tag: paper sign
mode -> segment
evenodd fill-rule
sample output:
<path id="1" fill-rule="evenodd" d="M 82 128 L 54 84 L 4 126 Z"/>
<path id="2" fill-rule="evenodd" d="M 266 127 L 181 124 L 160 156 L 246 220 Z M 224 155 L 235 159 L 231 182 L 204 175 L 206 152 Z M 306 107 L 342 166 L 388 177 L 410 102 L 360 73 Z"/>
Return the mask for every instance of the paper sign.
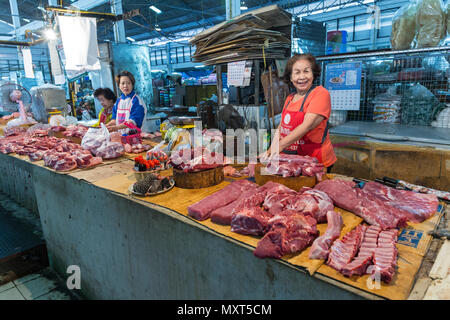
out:
<path id="1" fill-rule="evenodd" d="M 24 60 L 25 77 L 28 78 L 35 78 L 33 68 L 32 61 L 31 50 L 28 48 L 22 48 L 23 62 Z"/>

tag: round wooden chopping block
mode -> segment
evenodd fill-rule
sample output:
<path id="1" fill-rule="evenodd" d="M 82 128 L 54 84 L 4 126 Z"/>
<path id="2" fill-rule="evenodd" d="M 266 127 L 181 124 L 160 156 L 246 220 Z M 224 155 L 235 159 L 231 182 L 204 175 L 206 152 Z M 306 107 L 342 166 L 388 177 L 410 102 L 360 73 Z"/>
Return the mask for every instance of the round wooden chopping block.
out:
<path id="1" fill-rule="evenodd" d="M 261 169 L 264 172 L 265 167 L 260 164 L 258 164 L 255 169 L 255 181 L 258 185 L 262 186 L 269 181 L 271 181 L 282 184 L 289 188 L 293 190 L 298 191 L 303 187 L 311 187 L 311 188 L 315 186 L 317 182 L 317 178 L 315 176 L 311 177 L 306 176 L 290 177 L 284 177 L 277 175 L 261 174 Z M 324 174 L 322 179 L 327 179 L 326 175 Z"/>
<path id="2" fill-rule="evenodd" d="M 224 176 L 223 167 L 217 167 L 217 168 L 196 172 L 186 172 L 173 168 L 173 178 L 175 182 L 175 186 L 181 188 L 191 189 L 195 189 L 204 188 L 216 185 L 220 183 L 224 180 Z"/>

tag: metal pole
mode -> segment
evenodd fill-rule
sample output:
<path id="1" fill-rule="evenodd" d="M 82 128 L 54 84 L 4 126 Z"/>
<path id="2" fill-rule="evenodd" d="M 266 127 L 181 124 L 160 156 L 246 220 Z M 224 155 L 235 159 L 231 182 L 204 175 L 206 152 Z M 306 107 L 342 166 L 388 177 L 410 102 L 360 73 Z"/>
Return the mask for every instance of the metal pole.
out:
<path id="1" fill-rule="evenodd" d="M 126 41 L 124 22 L 123 20 L 119 20 L 121 21 L 116 21 L 114 24 L 114 38 L 116 42 L 121 43 L 125 43 Z M 122 0 L 114 0 L 112 1 L 111 2 L 111 10 L 115 15 L 119 15 L 123 14 Z"/>

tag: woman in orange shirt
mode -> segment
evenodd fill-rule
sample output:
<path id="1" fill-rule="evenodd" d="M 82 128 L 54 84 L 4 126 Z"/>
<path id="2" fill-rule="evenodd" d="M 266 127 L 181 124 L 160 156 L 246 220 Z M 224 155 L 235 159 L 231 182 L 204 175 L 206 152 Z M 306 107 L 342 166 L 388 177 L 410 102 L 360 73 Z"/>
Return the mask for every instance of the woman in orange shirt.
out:
<path id="1" fill-rule="evenodd" d="M 320 67 L 317 63 L 315 58 L 310 54 L 303 54 L 299 55 L 295 55 L 288 61 L 283 78 L 296 92 L 288 96 L 285 102 L 280 123 L 267 154 L 280 152 L 315 157 L 327 168 L 327 172 L 330 172 L 331 168 L 337 159 L 334 152 L 329 135 L 328 128 L 328 121 L 331 111 L 331 99 L 328 90 L 321 86 L 317 86 L 313 85 L 315 79 L 320 78 Z"/>

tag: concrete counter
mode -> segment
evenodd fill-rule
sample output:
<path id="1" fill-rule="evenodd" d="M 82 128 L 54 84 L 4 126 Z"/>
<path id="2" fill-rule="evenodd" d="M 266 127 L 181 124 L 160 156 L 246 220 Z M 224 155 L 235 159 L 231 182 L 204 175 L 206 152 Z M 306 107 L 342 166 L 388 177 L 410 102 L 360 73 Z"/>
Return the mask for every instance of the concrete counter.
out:
<path id="1" fill-rule="evenodd" d="M 73 265 L 79 266 L 81 273 L 81 293 L 91 299 L 356 299 L 377 297 L 322 276 L 312 276 L 281 261 L 269 259 L 260 260 L 253 256 L 252 248 L 219 235 L 170 210 L 146 203 L 99 188 L 90 183 L 68 175 L 55 173 L 48 169 L 14 157 L 0 154 L 0 162 L 30 175 L 37 205 L 49 254 L 50 265 L 64 278 L 68 278 L 67 267 Z M 6 170 L 0 186 L 8 194 L 12 189 L 3 187 L 17 183 L 21 175 Z"/>

